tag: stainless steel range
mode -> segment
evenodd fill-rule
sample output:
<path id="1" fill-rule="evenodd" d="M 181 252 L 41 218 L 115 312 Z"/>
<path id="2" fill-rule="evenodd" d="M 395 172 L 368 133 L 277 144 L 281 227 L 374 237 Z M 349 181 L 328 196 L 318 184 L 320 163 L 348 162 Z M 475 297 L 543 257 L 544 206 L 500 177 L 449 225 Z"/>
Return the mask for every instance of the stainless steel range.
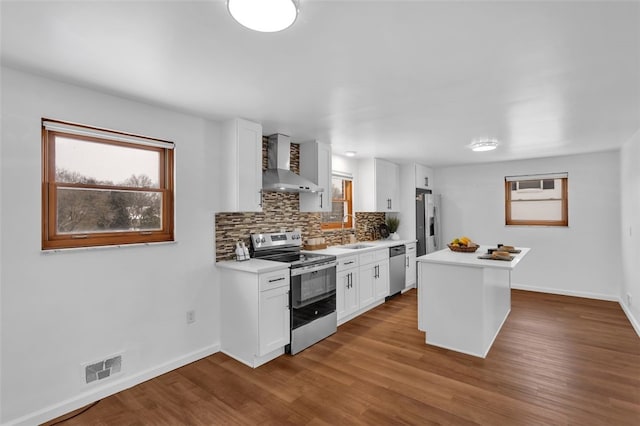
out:
<path id="1" fill-rule="evenodd" d="M 253 257 L 280 262 L 288 263 L 290 267 L 291 281 L 290 302 L 291 310 L 291 342 L 286 349 L 287 353 L 295 354 L 314 344 L 337 331 L 336 294 L 336 256 L 301 252 L 302 240 L 300 233 L 296 232 L 281 232 L 279 233 L 251 234 L 251 242 Z"/>

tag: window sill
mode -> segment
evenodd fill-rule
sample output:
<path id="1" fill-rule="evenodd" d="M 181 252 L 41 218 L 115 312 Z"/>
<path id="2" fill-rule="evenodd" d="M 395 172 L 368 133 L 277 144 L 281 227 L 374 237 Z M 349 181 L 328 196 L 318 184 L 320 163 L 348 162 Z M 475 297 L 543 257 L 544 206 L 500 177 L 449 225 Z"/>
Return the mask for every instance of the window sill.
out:
<path id="1" fill-rule="evenodd" d="M 84 247 L 65 248 L 41 250 L 41 254 L 46 255 L 56 254 L 63 253 L 69 253 L 78 251 L 97 250 L 107 250 L 122 249 L 140 247 L 150 246 L 169 245 L 177 244 L 177 241 L 164 241 L 162 242 L 138 243 L 129 244 L 111 245 Z"/>

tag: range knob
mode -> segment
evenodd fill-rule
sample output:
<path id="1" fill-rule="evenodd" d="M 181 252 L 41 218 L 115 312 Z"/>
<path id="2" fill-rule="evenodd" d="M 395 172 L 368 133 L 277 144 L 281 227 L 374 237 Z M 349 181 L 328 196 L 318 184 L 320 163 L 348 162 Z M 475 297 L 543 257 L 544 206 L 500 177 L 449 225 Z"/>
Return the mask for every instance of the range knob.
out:
<path id="1" fill-rule="evenodd" d="M 266 241 L 265 237 L 262 237 L 261 240 L 262 243 L 266 242 Z"/>

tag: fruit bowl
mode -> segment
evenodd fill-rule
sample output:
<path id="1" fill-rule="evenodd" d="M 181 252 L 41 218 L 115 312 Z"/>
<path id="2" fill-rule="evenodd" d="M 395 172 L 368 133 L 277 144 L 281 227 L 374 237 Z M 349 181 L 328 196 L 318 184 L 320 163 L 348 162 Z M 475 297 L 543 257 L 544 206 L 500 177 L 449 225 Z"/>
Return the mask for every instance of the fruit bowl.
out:
<path id="1" fill-rule="evenodd" d="M 448 247 L 451 251 L 458 252 L 472 253 L 476 251 L 477 250 L 479 246 L 478 245 L 460 246 L 450 245 L 452 244 L 447 244 Z"/>

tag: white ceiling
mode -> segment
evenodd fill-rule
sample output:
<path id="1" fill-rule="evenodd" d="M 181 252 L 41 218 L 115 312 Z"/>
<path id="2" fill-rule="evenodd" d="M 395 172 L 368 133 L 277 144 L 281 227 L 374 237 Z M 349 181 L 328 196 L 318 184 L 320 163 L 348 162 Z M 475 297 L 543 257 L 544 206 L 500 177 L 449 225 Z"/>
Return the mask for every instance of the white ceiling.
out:
<path id="1" fill-rule="evenodd" d="M 290 29 L 279 33 L 255 33 L 236 24 L 228 14 L 224 0 L 124 1 L 1 1 L 2 63 L 144 102 L 166 106 L 217 120 L 237 116 L 261 122 L 266 134 L 279 132 L 291 135 L 294 142 L 316 139 L 331 142 L 335 154 L 354 149 L 361 156 L 375 156 L 401 162 L 416 161 L 435 166 L 562 155 L 616 149 L 640 129 L 640 2 L 590 1 L 496 1 L 376 1 L 300 0 L 300 17 Z M 475 154 L 467 148 L 472 138 L 492 136 L 502 141 L 497 151 Z"/>

